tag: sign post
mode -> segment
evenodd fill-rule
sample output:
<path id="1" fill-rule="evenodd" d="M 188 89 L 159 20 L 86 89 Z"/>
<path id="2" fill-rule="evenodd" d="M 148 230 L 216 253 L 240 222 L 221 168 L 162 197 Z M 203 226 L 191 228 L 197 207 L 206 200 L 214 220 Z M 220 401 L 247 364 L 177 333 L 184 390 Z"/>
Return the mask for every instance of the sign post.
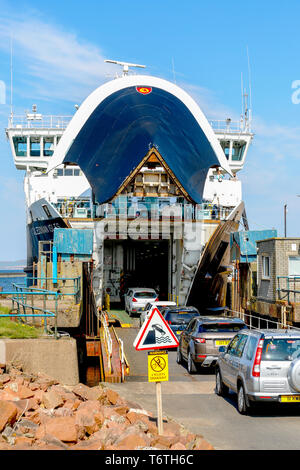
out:
<path id="1" fill-rule="evenodd" d="M 162 405 L 161 382 L 164 381 L 168 381 L 169 377 L 168 366 L 168 353 L 165 351 L 152 351 L 148 353 L 148 378 L 149 382 L 156 382 L 156 393 L 157 409 L 158 427 L 158 431 L 159 435 L 163 435 L 163 428 Z"/>
<path id="2" fill-rule="evenodd" d="M 161 381 L 169 381 L 168 360 L 168 353 L 163 349 L 178 347 L 179 343 L 177 338 L 157 308 L 154 308 L 148 320 L 146 319 L 134 341 L 133 345 L 137 351 L 143 351 L 148 350 L 148 378 L 149 382 L 156 382 L 156 388 L 157 414 L 158 431 L 159 435 L 163 434 L 162 400 L 161 385 Z"/>

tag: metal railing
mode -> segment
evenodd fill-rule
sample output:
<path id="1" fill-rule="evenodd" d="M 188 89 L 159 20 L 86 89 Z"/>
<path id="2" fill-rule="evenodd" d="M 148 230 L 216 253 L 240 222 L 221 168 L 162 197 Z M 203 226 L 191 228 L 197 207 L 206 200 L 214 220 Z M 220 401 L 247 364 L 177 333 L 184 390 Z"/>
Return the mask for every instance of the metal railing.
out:
<path id="1" fill-rule="evenodd" d="M 112 371 L 112 339 L 109 330 L 108 324 L 107 315 L 105 312 L 101 312 L 100 317 L 101 321 L 101 325 L 103 329 L 104 347 L 105 347 L 108 363 L 108 371 L 110 375 Z"/>
<path id="2" fill-rule="evenodd" d="M 35 118 L 29 114 L 30 117 L 22 115 L 16 115 L 9 118 L 8 124 L 8 128 L 33 128 L 44 129 L 42 128 L 49 129 L 65 129 L 69 123 L 73 116 L 65 116 L 45 115 L 41 115 L 37 114 Z"/>
<path id="3" fill-rule="evenodd" d="M 44 290 L 49 291 L 47 288 L 49 283 L 51 286 L 51 290 L 56 293 L 60 296 L 75 296 L 75 302 L 77 303 L 80 292 L 80 285 L 81 277 L 68 278 L 38 277 L 26 277 L 26 283 L 20 284 L 15 284 L 19 287 L 22 288 L 39 289 L 40 291 Z M 62 292 L 58 289 L 70 289 L 72 292 Z M 28 282 L 32 282 L 32 286 L 28 286 Z M 70 282 L 70 286 L 66 285 L 69 280 Z M 38 286 L 39 283 L 41 287 Z"/>
<path id="4" fill-rule="evenodd" d="M 288 324 L 286 320 L 286 316 L 283 317 L 282 321 L 277 321 L 251 314 L 248 314 L 244 312 L 241 312 L 228 309 L 224 309 L 224 315 L 230 317 L 236 317 L 244 321 L 250 329 L 288 329 L 300 331 L 300 328 L 295 327 Z M 274 325 L 274 328 L 271 326 L 270 325 Z"/>
<path id="5" fill-rule="evenodd" d="M 222 131 L 232 133 L 239 133 L 243 132 L 248 133 L 250 132 L 250 123 L 251 122 L 242 120 L 238 121 L 232 121 L 231 119 L 223 120 L 210 120 L 209 118 L 209 123 L 213 129 L 213 130 L 218 131 Z"/>
<path id="6" fill-rule="evenodd" d="M 54 318 L 54 336 L 57 340 L 57 316 L 58 298 L 59 294 L 58 292 L 50 291 L 44 289 L 22 288 L 16 284 L 12 284 L 14 291 L 1 291 L 0 296 L 7 296 L 12 302 L 12 311 L 9 313 L 0 313 L 0 317 L 17 318 L 44 318 L 44 330 L 46 334 L 48 332 L 47 318 Z M 54 312 L 48 309 L 46 305 L 47 297 L 53 296 L 55 300 L 54 307 Z M 34 296 L 43 296 L 43 305 L 41 306 L 34 305 Z M 15 304 L 16 304 L 17 313 L 14 312 L 15 308 Z M 31 301 L 32 302 L 28 303 L 28 295 Z M 28 310 L 32 312 L 27 314 Z M 41 313 L 35 313 L 36 311 Z"/>
<path id="7" fill-rule="evenodd" d="M 293 294 L 293 300 L 296 304 L 297 301 L 300 302 L 300 276 L 277 276 L 277 285 L 278 283 L 277 291 L 279 299 L 280 300 L 287 298 L 288 303 L 290 303 L 291 299 L 291 294 Z M 285 284 L 284 287 L 281 287 L 281 280 L 285 280 Z M 285 293 L 282 296 L 281 293 Z M 298 289 L 295 288 L 298 287 Z"/>

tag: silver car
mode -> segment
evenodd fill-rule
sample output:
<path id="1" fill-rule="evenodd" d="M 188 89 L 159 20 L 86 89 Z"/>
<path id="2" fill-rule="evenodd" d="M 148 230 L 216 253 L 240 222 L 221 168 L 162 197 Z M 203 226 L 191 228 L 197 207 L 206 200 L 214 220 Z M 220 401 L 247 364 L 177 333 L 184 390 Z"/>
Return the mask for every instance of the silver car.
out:
<path id="1" fill-rule="evenodd" d="M 262 330 L 243 330 L 236 335 L 226 348 L 221 347 L 216 366 L 216 393 L 221 396 L 225 396 L 231 388 L 237 394 L 238 411 L 242 414 L 247 414 L 256 402 L 300 403 L 300 332 L 296 330 Z"/>

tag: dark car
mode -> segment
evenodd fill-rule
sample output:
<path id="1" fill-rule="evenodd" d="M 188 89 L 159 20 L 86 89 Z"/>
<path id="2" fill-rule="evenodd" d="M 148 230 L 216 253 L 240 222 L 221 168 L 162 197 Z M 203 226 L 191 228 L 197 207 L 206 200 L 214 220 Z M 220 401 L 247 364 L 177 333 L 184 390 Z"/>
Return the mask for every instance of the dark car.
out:
<path id="1" fill-rule="evenodd" d="M 186 328 L 191 319 L 200 315 L 198 310 L 194 307 L 179 306 L 177 307 L 167 307 L 161 310 L 162 315 L 165 319 L 173 332 L 178 339 L 182 332 Z"/>
<path id="2" fill-rule="evenodd" d="M 222 346 L 227 346 L 234 336 L 241 330 L 248 328 L 244 321 L 238 318 L 226 317 L 198 316 L 190 321 L 186 328 L 179 337 L 179 346 L 177 349 L 177 362 L 180 363 L 187 360 L 188 372 L 191 374 L 197 371 L 197 366 L 207 367 L 215 365 L 220 352 L 219 349 Z"/>

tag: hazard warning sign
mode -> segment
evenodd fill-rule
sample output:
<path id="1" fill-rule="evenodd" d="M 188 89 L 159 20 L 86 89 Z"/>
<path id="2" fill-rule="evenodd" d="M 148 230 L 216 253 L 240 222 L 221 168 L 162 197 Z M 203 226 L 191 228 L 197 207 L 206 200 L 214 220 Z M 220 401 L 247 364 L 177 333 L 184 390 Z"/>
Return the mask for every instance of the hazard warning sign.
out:
<path id="1" fill-rule="evenodd" d="M 133 344 L 136 350 L 146 350 L 161 349 L 178 347 L 179 343 L 175 335 L 157 308 L 155 308 L 148 319 L 146 319 L 139 332 Z"/>
<path id="2" fill-rule="evenodd" d="M 168 363 L 168 353 L 165 351 L 156 352 L 152 351 L 148 353 L 148 382 L 160 382 L 169 380 Z"/>

